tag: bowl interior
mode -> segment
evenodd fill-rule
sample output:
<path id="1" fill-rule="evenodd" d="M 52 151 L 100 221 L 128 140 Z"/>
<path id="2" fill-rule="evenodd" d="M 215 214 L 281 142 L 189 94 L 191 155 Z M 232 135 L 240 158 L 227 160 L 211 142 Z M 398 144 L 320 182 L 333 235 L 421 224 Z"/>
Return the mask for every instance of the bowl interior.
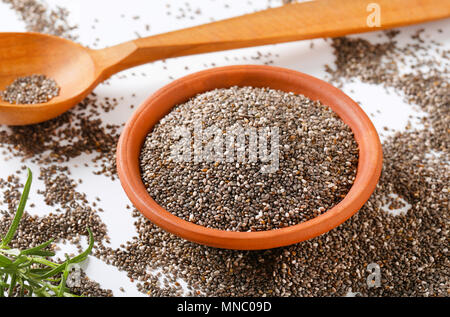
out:
<path id="1" fill-rule="evenodd" d="M 158 226 L 185 239 L 209 246 L 233 249 L 265 249 L 289 245 L 317 236 L 339 225 L 358 211 L 371 195 L 378 181 L 381 170 L 382 158 L 381 146 L 378 135 L 371 121 L 358 105 L 340 90 L 325 82 L 302 73 L 277 67 L 244 65 L 217 68 L 196 73 L 177 80 L 162 88 L 146 100 L 136 111 L 128 122 L 120 138 L 117 151 L 117 164 L 119 176 L 123 187 L 131 201 L 140 212 Z M 330 107 L 352 129 L 359 148 L 359 158 L 357 174 L 353 185 L 347 195 L 341 202 L 319 216 L 305 222 L 286 228 L 254 232 L 234 232 L 208 228 L 194 224 L 177 217 L 157 204 L 149 195 L 141 179 L 139 164 L 139 154 L 146 136 L 157 122 L 175 106 L 200 93 L 217 88 L 227 88 L 233 86 L 266 87 L 304 95 L 313 100 L 319 100 Z"/>

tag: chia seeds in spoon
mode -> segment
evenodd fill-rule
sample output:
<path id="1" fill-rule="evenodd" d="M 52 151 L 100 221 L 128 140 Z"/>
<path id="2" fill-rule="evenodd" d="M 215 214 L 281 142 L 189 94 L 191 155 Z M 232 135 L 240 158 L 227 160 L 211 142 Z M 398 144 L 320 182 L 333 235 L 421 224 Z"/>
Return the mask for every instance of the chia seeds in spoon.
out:
<path id="1" fill-rule="evenodd" d="M 15 81 L 5 88 L 5 90 L 0 92 L 0 97 L 5 101 L 12 104 L 34 104 L 45 103 L 57 96 L 58 96 L 60 88 L 54 80 L 43 75 L 34 74 L 34 75 L 17 78 Z"/>
<path id="2" fill-rule="evenodd" d="M 450 293 L 448 244 L 449 234 L 449 113 L 449 47 L 435 42 L 434 32 L 445 32 L 441 29 L 434 31 L 432 24 L 420 38 L 415 37 L 403 44 L 405 38 L 391 39 L 399 31 L 391 31 L 388 40 L 395 40 L 392 44 L 383 41 L 374 44 L 362 38 L 346 38 L 334 39 L 330 42 L 334 49 L 335 62 L 329 70 L 332 82 L 336 85 L 357 79 L 369 84 L 386 86 L 389 92 L 400 96 L 413 107 L 418 106 L 427 113 L 423 127 L 408 126 L 406 130 L 387 136 L 383 142 L 383 172 L 376 190 L 359 212 L 338 227 L 320 236 L 292 246 L 261 251 L 243 251 L 216 249 L 189 242 L 167 232 L 156 226 L 134 209 L 117 206 L 118 211 L 133 216 L 136 234 L 116 248 L 105 242 L 105 226 L 95 212 L 60 210 L 57 216 L 39 218 L 32 216 L 23 221 L 20 228 L 27 228 L 17 237 L 36 244 L 57 234 L 64 241 L 84 232 L 87 220 L 96 237 L 96 247 L 92 254 L 104 263 L 113 265 L 126 273 L 129 279 L 137 282 L 138 290 L 150 296 L 343 296 L 351 292 L 360 296 L 433 296 L 448 297 Z M 50 121 L 36 125 L 9 127 L 0 132 L 0 146 L 3 152 L 40 165 L 46 188 L 51 192 L 65 191 L 65 178 L 56 177 L 46 180 L 50 165 L 70 163 L 71 170 L 81 155 L 96 153 L 95 162 L 88 162 L 108 177 L 115 175 L 114 151 L 120 127 L 99 118 L 119 105 L 124 106 L 122 99 L 102 98 L 92 94 L 77 107 Z M 75 33 L 57 12 L 35 9 L 41 7 L 38 0 L 2 0 L 15 5 L 14 9 L 23 19 L 28 30 L 49 33 L 70 38 Z M 224 56 L 226 62 L 268 64 L 276 62 L 280 55 L 268 50 Z M 6 212 L 10 203 L 15 207 L 18 202 L 21 187 L 8 177 L 7 185 L 0 190 L 6 200 L 0 209 Z M 366 269 L 371 262 L 380 265 L 381 287 L 369 287 L 367 281 L 370 272 Z M 395 215 L 388 211 L 395 206 L 396 201 L 389 201 L 392 192 L 409 204 L 404 214 Z M 76 292 L 92 296 L 110 295 L 83 282 L 88 291 Z M 416 67 L 402 77 L 403 62 L 410 59 Z M 11 217 L 1 215 L 0 233 L 4 235 Z M 166 17 L 176 22 L 178 7 L 171 6 Z M 174 74 L 173 65 L 168 62 L 163 64 L 169 78 Z M 425 63 L 432 69 L 422 72 L 417 66 Z M 385 105 L 381 109 L 397 106 L 395 100 Z M 210 60 L 205 60 L 204 68 L 213 66 Z M 56 194 L 58 202 L 68 194 Z M 183 280 L 188 284 L 184 290 L 180 284 Z M 122 292 L 114 292 L 115 296 L 124 296 Z M 76 176 L 62 171 L 72 179 Z M 203 9 L 203 15 L 207 15 L 209 10 Z M 58 23 L 49 18 L 54 16 Z M 77 223 L 81 216 L 82 224 Z M 119 79 L 126 78 L 124 73 Z"/>
<path id="3" fill-rule="evenodd" d="M 143 181 L 153 199 L 173 214 L 191 222 L 208 227 L 234 231 L 256 231 L 276 229 L 294 225 L 313 218 L 327 211 L 343 199 L 353 184 L 358 160 L 358 147 L 351 130 L 330 108 L 303 96 L 266 88 L 242 87 L 234 87 L 227 89 L 218 89 L 198 95 L 187 102 L 177 106 L 155 126 L 153 131 L 148 135 L 142 149 L 140 161 Z M 194 127 L 200 123 L 203 133 L 214 128 L 220 133 L 213 137 L 223 137 L 223 154 L 229 154 L 225 139 L 234 131 L 230 128 L 238 126 L 243 129 L 236 135 L 234 149 L 247 151 L 244 159 L 238 157 L 219 159 L 215 156 L 200 160 L 195 156 L 195 148 L 190 158 L 180 162 L 170 156 L 178 141 L 172 135 L 181 129 L 192 129 L 194 136 L 201 131 Z M 278 133 L 278 153 L 274 153 L 278 160 L 276 169 L 268 171 L 263 169 L 270 163 L 251 153 L 251 132 L 244 139 L 238 140 L 243 131 L 253 131 L 259 147 L 261 143 L 261 131 L 271 131 L 271 136 L 263 148 L 273 152 L 274 141 L 273 136 L 274 127 Z M 203 142 L 203 152 L 207 149 L 209 142 Z"/>

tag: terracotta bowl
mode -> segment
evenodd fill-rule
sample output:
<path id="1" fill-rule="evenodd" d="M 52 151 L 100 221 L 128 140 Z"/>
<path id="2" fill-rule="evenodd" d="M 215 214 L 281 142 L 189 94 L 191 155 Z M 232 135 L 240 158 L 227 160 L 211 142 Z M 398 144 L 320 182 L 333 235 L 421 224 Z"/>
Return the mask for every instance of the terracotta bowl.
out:
<path id="1" fill-rule="evenodd" d="M 289 245 L 315 237 L 336 227 L 357 212 L 369 198 L 376 186 L 381 172 L 382 162 L 382 150 L 378 135 L 371 121 L 358 105 L 340 90 L 321 80 L 296 71 L 276 67 L 247 65 L 216 68 L 196 73 L 179 79 L 160 89 L 146 100 L 135 112 L 126 125 L 118 143 L 117 154 L 117 167 L 122 186 L 133 204 L 143 215 L 165 230 L 190 241 L 214 247 L 247 250 L 266 249 Z M 274 230 L 254 232 L 236 232 L 207 228 L 184 220 L 167 211 L 153 200 L 147 191 L 141 179 L 139 160 L 140 150 L 146 136 L 152 129 L 154 125 L 176 105 L 184 102 L 197 94 L 217 88 L 226 88 L 233 86 L 243 86 L 266 87 L 302 94 L 314 100 L 319 100 L 324 104 L 330 106 L 353 131 L 359 147 L 359 160 L 356 178 L 352 187 L 344 199 L 332 208 L 319 216 L 305 222 L 292 226 Z"/>

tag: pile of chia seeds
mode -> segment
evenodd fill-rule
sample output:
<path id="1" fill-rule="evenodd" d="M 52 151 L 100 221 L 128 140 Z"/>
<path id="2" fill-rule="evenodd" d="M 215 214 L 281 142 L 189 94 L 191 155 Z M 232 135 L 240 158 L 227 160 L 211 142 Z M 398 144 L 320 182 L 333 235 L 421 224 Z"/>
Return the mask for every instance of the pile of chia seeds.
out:
<path id="1" fill-rule="evenodd" d="M 0 97 L 5 101 L 12 104 L 34 104 L 45 103 L 58 96 L 60 88 L 54 80 L 43 75 L 34 74 L 30 76 L 20 77 L 14 80 L 11 84 L 6 87 L 4 91 L 0 91 Z"/>
<path id="2" fill-rule="evenodd" d="M 144 183 L 153 199 L 176 216 L 203 226 L 233 231 L 261 231 L 291 226 L 318 216 L 340 202 L 349 190 L 355 178 L 358 159 L 358 147 L 351 130 L 330 108 L 303 96 L 265 88 L 243 87 L 233 87 L 228 89 L 218 89 L 200 94 L 183 104 L 177 106 L 157 124 L 147 137 L 141 152 L 140 164 Z M 276 156 L 277 162 L 262 162 L 261 157 L 250 162 L 250 134 L 241 141 L 237 136 L 233 139 L 235 155 L 230 157 L 234 162 L 229 162 L 213 153 L 210 159 L 198 163 L 192 154 L 186 161 L 179 162 L 171 158 L 172 151 L 178 141 L 172 136 L 182 127 L 191 128 L 193 133 L 197 123 L 205 132 L 212 127 L 216 129 L 216 136 L 224 143 L 225 134 L 230 134 L 236 126 L 243 129 L 236 134 L 253 129 L 255 137 L 271 136 L 258 134 L 262 129 L 278 127 L 277 147 L 266 146 L 268 152 Z M 236 152 L 242 149 L 246 152 L 247 159 L 239 161 Z M 273 170 L 264 172 L 269 163 L 278 165 Z M 227 151 L 224 144 L 220 144 L 218 151 Z M 276 143 L 269 137 L 266 143 Z M 202 146 L 206 149 L 207 142 Z"/>
<path id="3" fill-rule="evenodd" d="M 188 242 L 158 228 L 131 207 L 123 208 L 123 213 L 130 213 L 135 219 L 136 236 L 115 249 L 109 245 L 105 225 L 101 220 L 101 210 L 76 188 L 79 180 L 67 170 L 60 170 L 61 164 L 72 165 L 75 158 L 91 154 L 94 158 L 87 166 L 96 168 L 96 173 L 116 178 L 114 154 L 120 126 L 106 124 L 100 117 L 122 101 L 92 95 L 71 111 L 49 122 L 28 127 L 0 128 L 0 146 L 6 154 L 40 164 L 45 188 L 44 199 L 60 211 L 44 217 L 33 216 L 31 203 L 19 229 L 24 244 L 31 245 L 55 236 L 62 242 L 76 243 L 84 235 L 87 223 L 94 231 L 96 242 L 92 255 L 125 272 L 131 281 L 137 282 L 138 289 L 149 296 L 343 296 L 347 295 L 376 296 L 450 296 L 448 240 L 449 236 L 449 146 L 450 106 L 449 86 L 449 50 L 428 37 L 434 32 L 431 27 L 426 33 L 420 30 L 404 43 L 396 43 L 397 30 L 382 33 L 377 45 L 358 37 L 331 39 L 336 59 L 335 64 L 328 67 L 331 82 L 346 89 L 345 84 L 354 80 L 376 85 L 384 85 L 391 94 L 393 90 L 413 106 L 419 106 L 427 115 L 417 130 L 409 123 L 404 131 L 386 137 L 383 142 L 383 170 L 377 189 L 361 210 L 340 226 L 323 235 L 296 245 L 264 251 L 236 251 L 211 248 Z M 15 209 L 22 186 L 17 178 L 24 179 L 24 174 L 15 174 L 1 181 L 0 192 L 6 200 L 1 206 L 0 235 L 4 233 Z M 241 57 L 230 53 L 223 59 L 234 62 L 271 63 L 280 55 L 261 49 L 263 53 L 242 53 Z M 103 290 L 94 282 L 88 282 L 78 292 L 90 296 L 110 296 L 112 292 Z M 368 286 L 369 264 L 379 265 L 381 278 L 379 286 Z M 171 79 L 176 73 L 169 61 L 160 64 Z M 21 14 L 29 29 L 33 26 L 33 12 Z M 73 194 L 81 210 L 72 209 L 70 200 Z M 45 9 L 36 20 L 47 19 L 50 10 Z M 205 63 L 204 67 L 220 65 L 220 60 Z M 26 0 L 29 9 L 41 1 Z M 404 212 L 394 216 L 397 207 L 403 207 Z M 63 36 L 73 36 L 72 31 L 66 31 Z M 168 18 L 178 16 L 175 10 Z M 68 23 L 62 29 L 70 30 Z M 14 243 L 20 244 L 22 240 L 16 239 Z M 60 192 L 65 187 L 69 193 Z"/>

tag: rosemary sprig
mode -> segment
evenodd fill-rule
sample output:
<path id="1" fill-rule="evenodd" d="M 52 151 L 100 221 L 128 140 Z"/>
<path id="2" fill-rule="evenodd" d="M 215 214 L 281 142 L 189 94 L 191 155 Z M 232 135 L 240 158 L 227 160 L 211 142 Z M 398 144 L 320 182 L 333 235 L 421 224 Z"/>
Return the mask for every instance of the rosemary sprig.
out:
<path id="1" fill-rule="evenodd" d="M 90 253 L 94 244 L 93 234 L 89 228 L 87 228 L 89 235 L 89 246 L 84 252 L 72 258 L 66 256 L 66 261 L 60 264 L 51 261 L 47 258 L 56 255 L 47 249 L 53 241 L 53 239 L 34 247 L 25 250 L 13 249 L 8 246 L 15 234 L 22 218 L 30 190 L 32 179 L 32 173 L 28 168 L 28 177 L 16 213 L 8 231 L 5 236 L 1 239 L 0 248 L 0 297 L 11 296 L 40 296 L 51 297 L 55 296 L 64 297 L 77 297 L 69 291 L 66 284 L 72 265 L 84 261 Z"/>

